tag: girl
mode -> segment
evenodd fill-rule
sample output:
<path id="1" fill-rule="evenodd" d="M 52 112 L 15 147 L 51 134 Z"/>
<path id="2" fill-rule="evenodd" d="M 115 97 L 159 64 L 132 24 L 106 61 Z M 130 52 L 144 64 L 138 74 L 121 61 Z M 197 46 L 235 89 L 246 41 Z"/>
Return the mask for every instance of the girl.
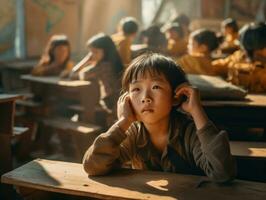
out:
<path id="1" fill-rule="evenodd" d="M 239 43 L 238 36 L 239 38 L 238 29 L 239 29 L 236 20 L 232 19 L 233 18 L 229 18 L 225 20 L 224 20 L 221 25 L 222 32 L 224 39 L 222 40 L 224 40 L 220 47 L 221 53 L 226 54 L 231 54 L 235 51 L 239 49 Z"/>
<path id="2" fill-rule="evenodd" d="M 188 44 L 187 49 L 188 47 L 188 54 L 183 56 L 179 59 L 177 61 L 178 64 L 183 67 L 183 68 L 186 73 L 193 74 L 211 75 L 216 75 L 216 72 L 211 63 L 212 59 L 211 58 L 211 54 L 219 45 L 219 41 L 214 32 L 209 30 L 204 29 L 200 29 L 191 33 Z"/>
<path id="3" fill-rule="evenodd" d="M 168 41 L 167 50 L 167 52 L 170 56 L 175 57 L 179 57 L 185 54 L 187 50 L 187 43 L 184 39 L 184 34 L 181 26 L 177 23 L 172 23 L 165 26 L 165 34 Z"/>
<path id="4" fill-rule="evenodd" d="M 70 62 L 70 51 L 71 53 L 70 45 L 69 41 L 66 35 L 53 35 L 50 39 L 40 60 L 38 64 L 33 69 L 31 73 L 32 75 L 37 76 L 43 76 L 58 75 L 67 73 L 72 70 L 73 64 L 71 60 Z"/>
<path id="5" fill-rule="evenodd" d="M 219 131 L 215 126 L 207 117 L 200 102 L 199 93 L 189 85 L 184 73 L 178 65 L 171 59 L 158 54 L 144 54 L 134 59 L 123 75 L 122 86 L 124 93 L 120 98 L 118 102 L 118 121 L 106 132 L 97 137 L 93 144 L 87 151 L 84 157 L 83 162 L 84 169 L 90 175 L 101 175 L 106 174 L 113 169 L 130 161 L 133 168 L 155 170 L 181 173 L 198 174 L 203 172 L 213 180 L 223 182 L 232 179 L 235 175 L 236 166 L 230 152 L 227 134 L 223 131 Z M 178 106 L 183 112 L 177 110 Z M 185 114 L 184 112 L 188 113 L 191 117 Z"/>
<path id="6" fill-rule="evenodd" d="M 101 98 L 108 109 L 113 110 L 117 100 L 120 87 L 119 86 L 119 82 L 123 67 L 120 57 L 113 42 L 109 36 L 102 33 L 99 33 L 88 40 L 87 45 L 89 49 L 88 55 L 79 63 L 73 68 L 73 72 L 70 76 L 73 78 L 78 78 L 81 80 L 85 80 L 94 81 L 95 83 L 102 84 L 103 88 L 101 94 Z M 78 69 L 83 68 L 80 70 Z"/>

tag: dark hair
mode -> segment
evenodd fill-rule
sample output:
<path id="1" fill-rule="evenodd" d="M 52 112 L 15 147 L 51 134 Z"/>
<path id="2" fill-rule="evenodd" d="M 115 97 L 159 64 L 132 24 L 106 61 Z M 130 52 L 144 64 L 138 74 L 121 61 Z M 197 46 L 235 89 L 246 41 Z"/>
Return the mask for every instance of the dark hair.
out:
<path id="1" fill-rule="evenodd" d="M 231 29 L 235 32 L 238 32 L 239 28 L 236 20 L 231 18 L 228 18 L 223 21 L 222 22 L 222 26 L 224 27 L 228 27 L 233 28 Z"/>
<path id="2" fill-rule="evenodd" d="M 102 60 L 102 62 L 109 62 L 111 63 L 115 73 L 119 76 L 123 69 L 123 65 L 120 57 L 115 45 L 112 40 L 111 37 L 103 33 L 98 33 L 100 34 L 95 35 L 88 40 L 87 42 L 87 46 L 101 49 L 104 51 L 104 56 Z"/>
<path id="3" fill-rule="evenodd" d="M 65 65 L 68 61 L 70 58 L 70 44 L 68 39 L 66 35 L 61 34 L 59 35 L 55 35 L 51 36 L 51 37 L 48 42 L 44 52 L 39 63 L 41 65 L 51 64 L 55 60 L 54 51 L 56 48 L 57 47 L 63 45 L 68 46 L 69 52 L 68 56 L 64 62 L 63 65 Z"/>
<path id="4" fill-rule="evenodd" d="M 187 82 L 189 82 L 188 81 L 184 72 L 181 68 L 181 67 L 176 64 L 175 61 L 168 57 L 155 53 L 146 53 L 139 56 L 133 60 L 129 66 L 125 71 L 123 75 L 122 82 L 122 92 L 124 92 L 128 91 L 129 85 L 132 81 L 137 79 L 140 76 L 144 76 L 144 78 L 147 74 L 152 75 L 163 75 L 169 83 L 174 93 L 175 88 L 181 84 Z"/>
<path id="5" fill-rule="evenodd" d="M 136 19 L 132 17 L 126 17 L 122 19 L 121 19 L 120 23 L 122 30 L 123 31 L 125 35 L 129 35 L 137 32 L 138 30 L 138 24 Z"/>
<path id="6" fill-rule="evenodd" d="M 164 31 L 163 29 L 164 33 L 166 31 L 172 31 L 176 32 L 179 36 L 181 38 L 183 38 L 184 35 L 182 27 L 178 24 L 180 23 L 176 23 L 176 22 L 174 23 L 166 24 L 164 28 L 163 26 Z"/>
<path id="7" fill-rule="evenodd" d="M 259 50 L 265 48 L 266 46 L 266 24 L 260 23 L 258 24 L 254 23 L 253 23 L 245 25 L 239 32 L 240 34 L 239 40 L 240 40 L 241 47 L 245 50 L 247 54 L 250 59 L 253 59 L 253 55 L 255 50 Z"/>
<path id="8" fill-rule="evenodd" d="M 190 21 L 189 17 L 184 14 L 180 14 L 177 16 L 172 20 L 171 21 L 171 22 L 176 23 L 177 23 L 182 26 L 185 25 L 185 26 L 189 26 L 190 22 Z"/>
<path id="9" fill-rule="evenodd" d="M 216 36 L 215 32 L 205 29 L 199 29 L 191 33 L 190 37 L 192 37 L 197 43 L 206 45 L 208 47 L 209 51 L 212 51 L 219 47 L 220 42 L 217 36 Z"/>
<path id="10" fill-rule="evenodd" d="M 160 51 L 161 49 L 159 48 L 163 48 L 167 46 L 167 41 L 164 34 L 161 31 L 159 26 L 154 24 L 155 25 L 152 25 L 142 32 L 142 36 L 147 38 L 147 42 L 148 48 L 154 51 L 158 50 Z"/>

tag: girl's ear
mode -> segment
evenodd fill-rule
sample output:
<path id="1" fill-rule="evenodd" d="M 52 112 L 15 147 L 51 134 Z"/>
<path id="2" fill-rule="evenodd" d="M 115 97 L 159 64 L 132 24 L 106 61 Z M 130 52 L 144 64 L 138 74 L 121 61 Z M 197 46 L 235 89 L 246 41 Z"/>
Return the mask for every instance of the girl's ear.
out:
<path id="1" fill-rule="evenodd" d="M 187 99 L 188 98 L 184 95 L 182 95 L 178 97 L 174 96 L 173 99 L 174 97 L 173 102 L 173 106 L 178 107 L 182 105 L 182 103 L 186 101 Z"/>

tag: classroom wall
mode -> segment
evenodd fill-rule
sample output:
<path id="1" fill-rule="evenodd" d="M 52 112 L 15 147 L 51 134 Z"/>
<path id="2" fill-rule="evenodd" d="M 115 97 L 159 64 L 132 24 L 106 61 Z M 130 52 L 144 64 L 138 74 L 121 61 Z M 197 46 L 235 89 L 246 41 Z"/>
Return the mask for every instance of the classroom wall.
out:
<path id="1" fill-rule="evenodd" d="M 72 49 L 74 52 L 77 51 L 77 46 L 79 35 L 79 6 L 82 1 L 78 0 L 29 0 L 25 0 L 25 20 L 26 42 L 26 49 L 28 57 L 37 56 L 41 54 L 50 36 L 54 34 L 63 33 L 69 37 Z"/>
<path id="2" fill-rule="evenodd" d="M 15 38 L 16 18 L 16 13 L 15 0 L 0 0 L 0 60 L 4 60 L 11 59 L 15 57 L 15 48 L 14 50 L 15 42 Z"/>
<path id="3" fill-rule="evenodd" d="M 101 31 L 103 31 L 108 34 L 111 34 L 115 32 L 118 23 L 122 17 L 127 16 L 133 16 L 140 20 L 141 18 L 141 0 L 85 0 L 82 8 L 82 13 L 83 13 L 81 21 L 81 28 L 82 26 L 81 35 L 81 39 L 80 41 L 81 49 L 84 49 L 86 41 L 93 35 Z"/>

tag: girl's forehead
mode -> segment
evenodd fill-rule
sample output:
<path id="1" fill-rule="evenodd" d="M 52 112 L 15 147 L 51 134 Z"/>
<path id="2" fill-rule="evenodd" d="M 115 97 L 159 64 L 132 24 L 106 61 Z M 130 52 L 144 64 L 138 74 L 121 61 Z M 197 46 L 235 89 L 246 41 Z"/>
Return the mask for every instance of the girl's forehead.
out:
<path id="1" fill-rule="evenodd" d="M 164 75 L 161 73 L 154 71 L 146 71 L 144 72 L 139 72 L 136 76 L 132 78 L 131 83 L 133 83 L 137 81 L 146 80 L 162 81 L 167 81 Z"/>

